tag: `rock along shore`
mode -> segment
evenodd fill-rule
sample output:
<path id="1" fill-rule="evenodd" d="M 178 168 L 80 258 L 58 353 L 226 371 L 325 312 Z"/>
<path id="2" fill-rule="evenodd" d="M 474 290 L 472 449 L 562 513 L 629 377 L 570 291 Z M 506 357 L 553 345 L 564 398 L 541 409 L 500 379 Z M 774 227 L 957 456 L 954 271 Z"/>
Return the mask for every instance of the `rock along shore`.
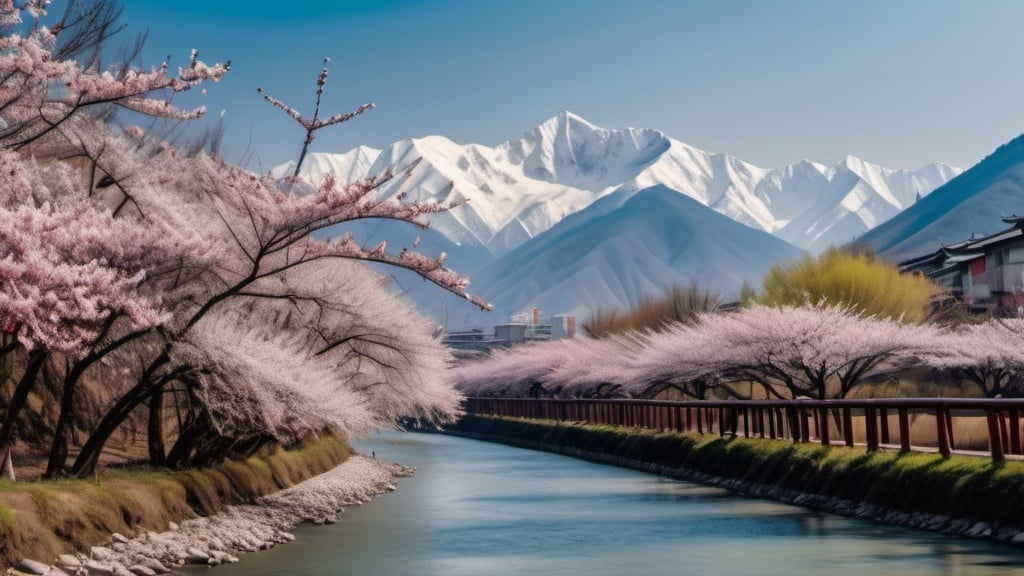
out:
<path id="1" fill-rule="evenodd" d="M 381 494 L 395 490 L 395 478 L 412 475 L 413 469 L 394 463 L 353 454 L 348 460 L 331 470 L 291 487 L 258 499 L 255 504 L 231 506 L 216 515 L 187 520 L 160 533 L 148 532 L 131 538 L 115 533 L 107 546 L 93 546 L 89 555 L 62 554 L 53 564 L 27 559 L 7 571 L 6 575 L 147 576 L 169 573 L 175 568 L 187 564 L 215 565 L 238 561 L 237 554 L 263 550 L 295 539 L 289 530 L 302 522 L 335 523 L 337 514 L 347 507 L 360 505 Z"/>

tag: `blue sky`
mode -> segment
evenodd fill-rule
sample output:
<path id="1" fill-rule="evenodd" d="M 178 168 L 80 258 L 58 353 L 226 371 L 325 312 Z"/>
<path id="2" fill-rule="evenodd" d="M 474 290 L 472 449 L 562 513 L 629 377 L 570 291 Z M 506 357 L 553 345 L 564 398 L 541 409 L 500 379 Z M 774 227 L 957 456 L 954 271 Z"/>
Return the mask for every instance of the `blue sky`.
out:
<path id="1" fill-rule="evenodd" d="M 567 108 L 606 128 L 653 127 L 701 149 L 732 154 L 766 168 L 807 158 L 833 164 L 849 153 L 889 167 L 916 167 L 934 160 L 967 167 L 1024 130 L 1024 33 L 1024 1 L 883 0 L 835 1 L 803 0 L 628 0 L 410 0 L 269 2 L 264 0 L 183 2 L 128 0 L 123 17 L 131 32 L 150 30 L 145 60 L 155 65 L 170 54 L 172 66 L 184 63 L 192 47 L 207 61 L 231 59 L 232 73 L 204 97 L 189 95 L 186 102 L 206 104 L 211 121 L 224 109 L 227 158 L 264 170 L 297 156 L 303 134 L 295 123 L 259 99 L 258 86 L 304 112 L 311 112 L 314 82 L 324 56 L 333 60 L 323 108 L 330 115 L 373 100 L 379 108 L 346 124 L 321 132 L 312 150 L 341 152 L 360 144 L 381 147 L 402 138 L 441 133 L 460 143 L 499 144 Z"/>

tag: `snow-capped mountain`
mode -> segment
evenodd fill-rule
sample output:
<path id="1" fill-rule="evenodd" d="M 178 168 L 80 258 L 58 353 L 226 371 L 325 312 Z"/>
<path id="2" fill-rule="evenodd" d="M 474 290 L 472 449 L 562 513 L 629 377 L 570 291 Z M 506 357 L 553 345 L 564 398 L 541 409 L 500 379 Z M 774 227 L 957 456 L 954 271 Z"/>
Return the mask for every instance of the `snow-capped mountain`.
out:
<path id="1" fill-rule="evenodd" d="M 474 276 L 474 292 L 485 295 L 496 307 L 488 316 L 463 304 L 450 306 L 446 314 L 449 327 L 485 326 L 507 321 L 508 315 L 537 306 L 546 314 L 570 313 L 584 320 L 599 308 L 627 309 L 643 297 L 663 294 L 674 284 L 685 286 L 692 280 L 728 299 L 737 297 L 744 282 L 757 286 L 773 263 L 794 261 L 804 252 L 769 234 L 742 225 L 662 185 L 636 192 L 618 191 L 603 198 L 480 269 Z"/>
<path id="2" fill-rule="evenodd" d="M 969 238 L 973 235 L 984 236 L 1006 228 L 1001 216 L 1024 215 L 1024 136 L 1019 136 L 996 150 L 980 162 L 905 211 L 861 237 L 857 241 L 874 249 L 882 256 L 897 262 L 938 249 L 941 244 L 953 244 Z"/>
<path id="3" fill-rule="evenodd" d="M 727 155 L 706 152 L 673 139 L 654 129 L 605 130 L 570 112 L 563 112 L 517 138 L 495 147 L 457 144 L 441 135 L 402 140 L 383 150 L 361 147 L 344 154 L 310 154 L 301 175 L 315 184 L 330 172 L 343 182 L 421 160 L 408 180 L 394 183 L 385 193 L 407 190 L 411 198 L 447 201 L 465 198 L 470 202 L 454 211 L 435 216 L 431 226 L 456 244 L 484 247 L 493 255 L 502 255 L 615 190 L 634 192 L 660 184 L 755 229 L 769 232 L 812 252 L 846 242 L 885 221 L 958 174 L 960 170 L 941 164 L 930 164 L 916 170 L 895 170 L 880 167 L 851 156 L 832 167 L 805 160 L 776 169 L 764 169 Z M 273 169 L 275 175 L 289 174 L 294 165 L 286 164 Z"/>

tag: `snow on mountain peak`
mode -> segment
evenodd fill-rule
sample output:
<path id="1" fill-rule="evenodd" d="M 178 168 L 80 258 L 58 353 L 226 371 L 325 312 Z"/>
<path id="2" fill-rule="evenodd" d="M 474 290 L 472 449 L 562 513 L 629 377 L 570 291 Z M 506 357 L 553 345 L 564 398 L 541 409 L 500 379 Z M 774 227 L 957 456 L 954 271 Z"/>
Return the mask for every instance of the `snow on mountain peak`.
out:
<path id="1" fill-rule="evenodd" d="M 630 128 L 613 131 L 596 125 L 570 111 L 563 111 L 516 138 L 495 147 L 458 144 L 440 135 L 399 141 L 382 150 L 360 147 L 343 154 L 310 154 L 302 175 L 316 184 L 330 171 L 341 181 L 350 181 L 394 167 L 401 168 L 421 159 L 410 177 L 381 190 L 386 195 L 405 189 L 413 199 L 451 201 L 456 193 L 470 202 L 451 212 L 433 216 L 432 227 L 455 242 L 484 247 L 495 255 L 503 254 L 616 189 L 630 193 L 662 184 L 746 225 L 772 233 L 811 252 L 842 244 L 889 218 L 962 171 L 936 162 L 916 170 L 886 169 L 851 155 L 831 167 L 806 159 L 777 169 L 763 169 L 726 154 L 713 154 L 672 139 L 659 130 Z M 273 175 L 291 173 L 294 163 L 274 168 Z"/>
<path id="2" fill-rule="evenodd" d="M 669 139 L 660 131 L 649 129 L 608 130 L 597 126 L 568 110 L 549 119 L 526 133 L 518 140 L 506 142 L 497 148 L 498 154 L 508 162 L 522 166 L 526 177 L 602 192 L 627 180 L 637 172 L 637 168 L 653 162 L 670 147 Z"/>

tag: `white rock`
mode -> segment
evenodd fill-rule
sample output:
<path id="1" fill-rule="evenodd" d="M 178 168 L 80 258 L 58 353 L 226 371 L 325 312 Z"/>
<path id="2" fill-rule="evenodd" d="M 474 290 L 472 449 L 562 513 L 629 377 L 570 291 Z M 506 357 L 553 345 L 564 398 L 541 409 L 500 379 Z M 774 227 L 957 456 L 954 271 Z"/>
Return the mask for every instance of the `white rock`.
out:
<path id="1" fill-rule="evenodd" d="M 978 522 L 972 526 L 968 532 L 968 535 L 975 537 L 981 537 L 990 536 L 992 533 L 992 528 L 988 523 L 984 522 Z"/>
<path id="2" fill-rule="evenodd" d="M 113 541 L 121 543 L 128 543 L 130 540 L 125 536 L 116 532 L 111 535 Z"/>
<path id="3" fill-rule="evenodd" d="M 172 521 L 173 522 L 169 522 L 168 526 L 168 530 L 172 532 L 176 532 L 180 530 L 180 528 L 178 524 Z"/>
<path id="4" fill-rule="evenodd" d="M 82 566 L 81 561 L 76 557 L 70 554 L 61 554 L 58 558 L 56 564 L 60 567 L 66 569 L 74 570 Z"/>
<path id="5" fill-rule="evenodd" d="M 114 574 L 113 568 L 96 560 L 88 560 L 84 563 L 84 567 L 89 575 L 90 576 L 110 576 Z"/>
<path id="6" fill-rule="evenodd" d="M 167 573 L 171 571 L 159 561 L 154 558 L 150 558 L 141 563 L 141 565 L 152 570 L 158 574 L 163 574 Z"/>
<path id="7" fill-rule="evenodd" d="M 128 568 L 129 572 L 137 576 L 157 576 L 157 572 L 145 566 L 137 564 Z"/>
<path id="8" fill-rule="evenodd" d="M 28 574 L 38 575 L 42 575 L 46 574 L 50 571 L 51 567 L 45 563 L 25 558 L 17 565 L 17 569 Z"/>
<path id="9" fill-rule="evenodd" d="M 206 564 L 210 557 L 209 553 L 194 547 L 187 548 L 186 562 L 190 564 Z"/>
<path id="10" fill-rule="evenodd" d="M 98 560 L 102 562 L 108 560 L 113 557 L 115 553 L 112 549 L 106 547 L 100 546 L 93 546 L 90 551 L 91 558 Z"/>

